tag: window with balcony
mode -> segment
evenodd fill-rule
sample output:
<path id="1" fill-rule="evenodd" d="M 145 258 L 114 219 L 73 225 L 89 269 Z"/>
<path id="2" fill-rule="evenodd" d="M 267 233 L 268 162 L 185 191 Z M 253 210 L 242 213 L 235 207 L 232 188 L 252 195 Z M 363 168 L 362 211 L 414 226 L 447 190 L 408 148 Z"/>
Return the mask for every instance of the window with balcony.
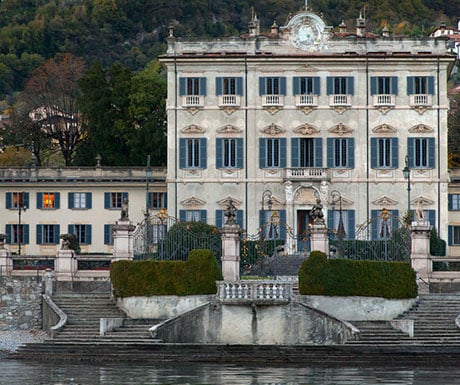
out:
<path id="1" fill-rule="evenodd" d="M 224 168 L 226 169 L 230 168 L 234 168 L 239 169 L 243 167 L 243 138 L 216 138 L 216 168 L 220 169 Z"/>
<path id="2" fill-rule="evenodd" d="M 60 207 L 60 193 L 56 192 L 39 192 L 41 193 L 37 193 L 37 209 L 59 209 Z"/>
<path id="3" fill-rule="evenodd" d="M 29 225 L 27 224 L 7 224 L 6 227 L 7 243 L 10 244 L 29 244 Z"/>
<path id="4" fill-rule="evenodd" d="M 434 95 L 434 76 L 408 76 L 407 79 L 407 93 L 410 98 L 410 106 L 432 106 L 432 95 Z"/>
<path id="5" fill-rule="evenodd" d="M 17 209 L 21 208 L 22 209 L 26 208 L 27 210 L 29 207 L 29 193 L 25 192 L 7 192 L 6 195 L 6 209 Z"/>
<path id="6" fill-rule="evenodd" d="M 216 77 L 216 95 L 219 99 L 219 106 L 240 106 L 241 102 L 241 96 L 243 93 L 243 77 Z"/>
<path id="7" fill-rule="evenodd" d="M 52 245 L 59 244 L 60 226 L 55 224 L 38 224 L 36 227 L 36 243 L 40 245 Z"/>
<path id="8" fill-rule="evenodd" d="M 355 239 L 355 210 L 344 210 L 334 209 L 332 210 L 328 210 L 328 218 L 327 220 L 329 229 L 333 230 L 332 235 L 334 239 Z"/>
<path id="9" fill-rule="evenodd" d="M 202 107 L 204 104 L 204 98 L 206 95 L 206 77 L 184 77 L 179 79 L 179 92 L 182 99 L 182 105 L 185 107 Z"/>
<path id="10" fill-rule="evenodd" d="M 165 192 L 149 192 L 148 197 L 148 208 L 154 209 L 167 208 L 167 193 Z"/>
<path id="11" fill-rule="evenodd" d="M 87 192 L 77 192 L 73 193 L 68 193 L 68 208 L 71 209 L 91 209 L 92 205 L 92 194 Z"/>
<path id="12" fill-rule="evenodd" d="M 371 138 L 371 167 L 375 169 L 391 169 L 398 168 L 398 138 Z"/>
<path id="13" fill-rule="evenodd" d="M 180 169 L 204 169 L 207 167 L 207 163 L 206 138 L 180 138 Z"/>
<path id="14" fill-rule="evenodd" d="M 373 97 L 373 104 L 376 106 L 395 106 L 395 99 L 398 92 L 398 77 L 380 76 L 378 77 L 371 77 L 370 81 L 371 89 L 371 94 Z"/>
<path id="15" fill-rule="evenodd" d="M 128 193 L 126 192 L 105 192 L 104 195 L 104 208 L 107 209 L 121 209 L 122 207 L 123 201 L 128 198 Z"/>
<path id="16" fill-rule="evenodd" d="M 205 210 L 179 210 L 179 218 L 181 222 L 196 222 L 200 221 L 206 223 L 207 219 L 207 211 Z"/>
<path id="17" fill-rule="evenodd" d="M 286 138 L 259 138 L 259 168 L 286 168 Z"/>
<path id="18" fill-rule="evenodd" d="M 291 163 L 292 167 L 310 168 L 313 167 L 322 167 L 322 138 L 291 138 Z"/>
<path id="19" fill-rule="evenodd" d="M 284 97 L 286 94 L 286 77 L 259 77 L 259 94 L 262 98 L 262 105 L 267 107 L 272 106 L 284 106 Z"/>
<path id="20" fill-rule="evenodd" d="M 351 106 L 351 99 L 354 93 L 354 78 L 346 76 L 339 76 L 337 77 L 327 77 L 327 93 L 330 99 L 330 105 L 334 107 L 335 106 Z"/>
<path id="21" fill-rule="evenodd" d="M 320 77 L 293 77 L 293 90 L 296 102 L 296 106 L 316 106 L 318 103 L 318 96 L 320 93 Z"/>
<path id="22" fill-rule="evenodd" d="M 354 168 L 354 138 L 328 138 L 327 140 L 328 168 Z"/>
<path id="23" fill-rule="evenodd" d="M 91 244 L 91 225 L 85 224 L 70 224 L 72 225 L 68 225 L 68 233 L 70 234 L 74 234 L 76 237 L 79 244 L 83 245 L 87 245 Z"/>
<path id="24" fill-rule="evenodd" d="M 435 138 L 408 138 L 408 148 L 409 168 L 430 169 L 435 167 Z"/>

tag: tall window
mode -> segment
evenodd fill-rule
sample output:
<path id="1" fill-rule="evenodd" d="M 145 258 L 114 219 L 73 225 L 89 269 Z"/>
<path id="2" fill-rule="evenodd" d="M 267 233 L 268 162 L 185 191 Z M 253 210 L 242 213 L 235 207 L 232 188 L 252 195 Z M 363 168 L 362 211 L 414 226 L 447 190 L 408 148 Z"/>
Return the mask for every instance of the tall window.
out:
<path id="1" fill-rule="evenodd" d="M 167 193 L 165 192 L 150 192 L 149 195 L 149 208 L 158 209 L 167 207 Z"/>
<path id="2" fill-rule="evenodd" d="M 259 158 L 260 168 L 282 168 L 286 167 L 286 138 L 259 138 Z"/>
<path id="3" fill-rule="evenodd" d="M 259 77 L 259 95 L 286 95 L 286 77 Z"/>
<path id="4" fill-rule="evenodd" d="M 459 211 L 460 209 L 460 194 L 449 194 L 448 197 L 448 210 L 453 211 Z"/>
<path id="5" fill-rule="evenodd" d="M 216 168 L 242 168 L 243 152 L 243 139 L 239 138 L 216 138 Z"/>
<path id="6" fill-rule="evenodd" d="M 455 226 L 449 225 L 448 228 L 448 244 L 451 245 L 460 245 L 460 226 Z"/>
<path id="7" fill-rule="evenodd" d="M 207 217 L 206 212 L 206 210 L 180 210 L 179 213 L 179 217 L 180 221 L 184 222 L 197 222 L 199 221 L 206 222 Z"/>
<path id="8" fill-rule="evenodd" d="M 293 87 L 294 95 L 320 95 L 320 77 L 293 77 Z"/>
<path id="9" fill-rule="evenodd" d="M 91 225 L 79 224 L 75 224 L 73 225 L 69 225 L 68 228 L 68 232 L 75 235 L 79 243 L 84 245 L 87 244 L 91 244 Z"/>
<path id="10" fill-rule="evenodd" d="M 90 209 L 91 207 L 91 193 L 80 192 L 76 192 L 74 193 L 70 193 L 68 194 L 68 198 L 69 208 L 72 209 Z"/>
<path id="11" fill-rule="evenodd" d="M 336 77 L 327 77 L 327 91 L 328 95 L 354 95 L 354 78 L 345 76 L 338 76 Z"/>
<path id="12" fill-rule="evenodd" d="M 43 193 L 43 208 L 54 208 L 55 206 L 55 194 L 53 193 Z"/>
<path id="13" fill-rule="evenodd" d="M 426 94 L 434 94 L 434 76 L 409 76 L 407 79 L 407 91 L 408 95 L 417 94 L 415 95 Z"/>
<path id="14" fill-rule="evenodd" d="M 44 224 L 42 225 L 37 225 L 36 235 L 37 239 L 37 244 L 58 244 L 59 242 L 59 225 L 48 224 Z"/>
<path id="15" fill-rule="evenodd" d="M 398 138 L 371 138 L 371 168 L 398 168 Z"/>
<path id="16" fill-rule="evenodd" d="M 25 224 L 7 224 L 6 227 L 7 241 L 11 244 L 28 244 L 29 242 L 29 225 Z"/>
<path id="17" fill-rule="evenodd" d="M 29 193 L 25 192 L 7 192 L 6 195 L 6 208 L 9 209 L 17 209 L 22 208 L 20 209 L 29 208 Z"/>
<path id="18" fill-rule="evenodd" d="M 60 194 L 56 192 L 45 192 L 41 193 L 37 193 L 37 208 L 40 209 L 58 209 L 60 205 Z"/>
<path id="19" fill-rule="evenodd" d="M 408 138 L 408 144 L 409 166 L 411 168 L 434 168 L 435 164 L 435 138 Z"/>
<path id="20" fill-rule="evenodd" d="M 128 198 L 128 193 L 124 192 L 108 192 L 104 193 L 104 208 L 107 209 L 121 209 L 122 207 L 123 201 Z"/>
<path id="21" fill-rule="evenodd" d="M 184 77 L 179 79 L 179 91 L 181 96 L 188 95 L 190 96 L 195 95 L 197 96 L 200 95 L 206 96 L 206 78 L 202 77 Z"/>
<path id="22" fill-rule="evenodd" d="M 291 167 L 322 167 L 322 138 L 291 138 Z"/>
<path id="23" fill-rule="evenodd" d="M 180 141 L 180 168 L 206 168 L 207 161 L 206 156 L 206 138 L 195 139 L 181 138 Z"/>
<path id="24" fill-rule="evenodd" d="M 226 95 L 235 95 L 236 93 L 236 87 L 237 83 L 236 82 L 236 78 L 223 78 L 222 83 L 222 93 Z"/>
<path id="25" fill-rule="evenodd" d="M 327 142 L 328 144 L 328 168 L 354 168 L 354 138 L 328 138 Z"/>
<path id="26" fill-rule="evenodd" d="M 342 227 L 344 233 L 341 234 L 343 239 L 355 239 L 355 210 L 334 210 L 328 210 L 328 227 L 334 231 L 334 237 L 336 238 L 340 237 L 339 230 L 340 232 Z M 340 224 L 340 219 L 342 216 L 342 224 Z"/>

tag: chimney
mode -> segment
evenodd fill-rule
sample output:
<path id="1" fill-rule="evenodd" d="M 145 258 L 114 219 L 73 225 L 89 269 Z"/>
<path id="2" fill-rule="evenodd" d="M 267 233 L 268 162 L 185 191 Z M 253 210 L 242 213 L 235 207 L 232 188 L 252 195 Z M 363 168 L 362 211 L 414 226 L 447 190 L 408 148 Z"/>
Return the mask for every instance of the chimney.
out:
<path id="1" fill-rule="evenodd" d="M 252 17 L 251 15 L 251 20 L 249 23 L 249 35 L 252 36 L 256 36 L 260 34 L 260 23 L 255 12 L 253 7 L 251 7 Z"/>
<path id="2" fill-rule="evenodd" d="M 275 20 L 271 26 L 270 33 L 273 35 L 277 36 L 279 32 L 278 26 Z"/>
<path id="3" fill-rule="evenodd" d="M 366 21 L 365 20 L 362 16 L 362 15 L 361 11 L 359 17 L 356 21 L 356 35 L 359 36 L 364 36 L 365 32 Z"/>
<path id="4" fill-rule="evenodd" d="M 382 34 L 381 32 L 382 37 L 388 38 L 390 36 L 390 32 L 386 25 L 385 25 L 383 29 L 382 30 Z"/>
<path id="5" fill-rule="evenodd" d="M 346 33 L 347 31 L 347 26 L 344 22 L 344 21 L 343 19 L 339 26 L 339 33 Z"/>

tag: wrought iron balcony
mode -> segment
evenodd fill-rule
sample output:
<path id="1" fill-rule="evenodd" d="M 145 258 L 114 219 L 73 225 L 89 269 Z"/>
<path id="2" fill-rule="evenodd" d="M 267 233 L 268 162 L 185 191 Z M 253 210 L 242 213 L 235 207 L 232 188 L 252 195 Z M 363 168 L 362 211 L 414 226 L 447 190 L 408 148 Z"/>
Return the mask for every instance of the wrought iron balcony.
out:
<path id="1" fill-rule="evenodd" d="M 302 168 L 285 168 L 285 179 L 292 180 L 312 180 L 310 179 L 323 180 L 328 178 L 328 173 L 326 168 Z"/>

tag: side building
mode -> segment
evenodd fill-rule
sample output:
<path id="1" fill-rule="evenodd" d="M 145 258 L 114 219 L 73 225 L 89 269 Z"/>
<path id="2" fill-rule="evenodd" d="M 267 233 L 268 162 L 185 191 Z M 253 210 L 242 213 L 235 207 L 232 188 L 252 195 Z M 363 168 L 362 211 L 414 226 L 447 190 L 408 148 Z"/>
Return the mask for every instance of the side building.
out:
<path id="1" fill-rule="evenodd" d="M 342 24 L 336 34 L 316 14 L 303 10 L 296 14 L 280 29 L 274 24 L 268 34 L 259 33 L 259 20 L 253 15 L 248 34 L 238 37 L 204 40 L 175 38 L 171 29 L 166 54 L 160 58 L 168 73 L 168 167 L 167 171 L 168 213 L 183 220 L 201 220 L 221 227 L 225 207 L 231 199 L 237 208 L 237 221 L 250 234 L 256 234 L 275 214 L 294 235 L 287 251 L 294 252 L 307 248 L 299 236 L 308 232 L 313 207 L 320 198 L 329 228 L 338 230 L 341 223 L 345 238 L 364 236 L 359 231 L 365 228 L 367 237 L 377 239 L 383 236 L 380 213 L 385 207 L 392 219 L 390 228 L 416 207 L 423 207 L 426 217 L 437 229 L 442 238 L 447 239 L 448 229 L 447 115 L 448 111 L 447 78 L 456 57 L 446 54 L 446 38 L 412 38 L 390 37 L 386 31 L 380 36 L 365 32 L 365 19 L 358 18 L 356 32 L 348 33 Z M 266 237 L 283 238 L 283 229 L 266 233 Z"/>

